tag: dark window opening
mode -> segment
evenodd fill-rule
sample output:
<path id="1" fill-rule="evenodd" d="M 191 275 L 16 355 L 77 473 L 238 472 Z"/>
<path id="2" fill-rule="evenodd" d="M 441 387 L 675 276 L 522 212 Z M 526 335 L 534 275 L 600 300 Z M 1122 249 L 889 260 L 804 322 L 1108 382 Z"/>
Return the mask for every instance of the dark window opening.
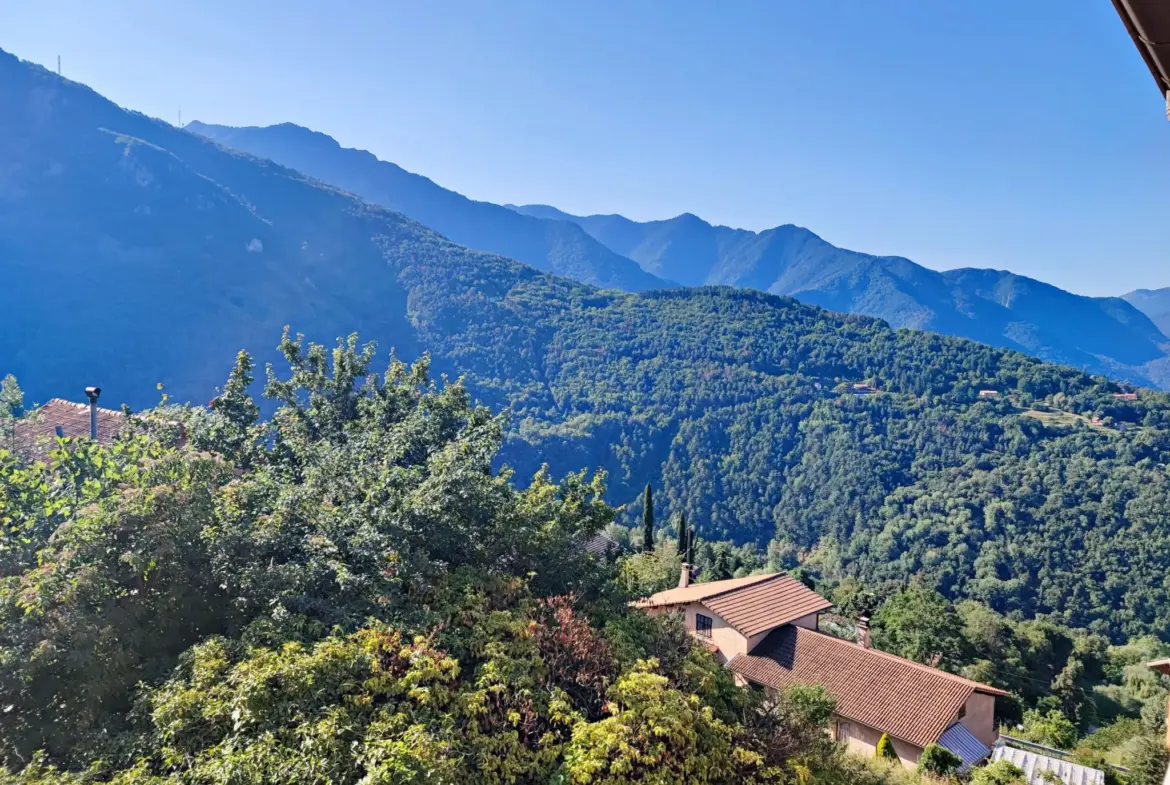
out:
<path id="1" fill-rule="evenodd" d="M 712 637 L 712 630 L 713 622 L 711 618 L 707 616 L 699 614 L 696 614 L 696 634 L 706 637 Z"/>

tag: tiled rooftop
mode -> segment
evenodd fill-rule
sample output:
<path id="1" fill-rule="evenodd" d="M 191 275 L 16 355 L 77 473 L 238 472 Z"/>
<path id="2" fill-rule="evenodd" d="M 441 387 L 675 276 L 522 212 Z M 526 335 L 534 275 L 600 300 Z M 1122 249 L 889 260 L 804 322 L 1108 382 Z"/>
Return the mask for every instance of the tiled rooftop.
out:
<path id="1" fill-rule="evenodd" d="M 785 626 L 773 631 L 749 654 L 736 656 L 727 664 L 731 670 L 753 682 L 781 689 L 797 684 L 821 684 L 837 698 L 837 714 L 921 747 L 936 741 L 957 718 L 959 710 L 974 692 L 1005 696 L 1004 691 L 816 631 L 792 626 Z"/>
<path id="2" fill-rule="evenodd" d="M 18 452 L 33 460 L 43 460 L 54 447 L 58 427 L 63 436 L 88 438 L 90 434 L 90 410 L 88 404 L 75 403 L 61 399 L 52 399 L 16 423 L 14 427 L 14 441 Z M 102 443 L 109 443 L 125 425 L 125 417 L 121 411 L 97 408 L 97 440 Z"/>

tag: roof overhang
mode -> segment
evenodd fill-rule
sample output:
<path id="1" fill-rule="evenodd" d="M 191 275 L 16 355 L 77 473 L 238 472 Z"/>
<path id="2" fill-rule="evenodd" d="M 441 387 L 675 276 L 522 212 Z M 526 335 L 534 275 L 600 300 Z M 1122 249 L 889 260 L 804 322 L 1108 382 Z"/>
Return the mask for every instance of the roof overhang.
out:
<path id="1" fill-rule="evenodd" d="M 1170 118 L 1170 4 L 1163 0 L 1112 0 L 1117 11 L 1155 80 L 1161 95 L 1167 99 L 1167 111 Z"/>
<path id="2" fill-rule="evenodd" d="M 1147 666 L 1161 673 L 1170 675 L 1170 658 L 1166 658 L 1153 661 L 1147 663 Z"/>

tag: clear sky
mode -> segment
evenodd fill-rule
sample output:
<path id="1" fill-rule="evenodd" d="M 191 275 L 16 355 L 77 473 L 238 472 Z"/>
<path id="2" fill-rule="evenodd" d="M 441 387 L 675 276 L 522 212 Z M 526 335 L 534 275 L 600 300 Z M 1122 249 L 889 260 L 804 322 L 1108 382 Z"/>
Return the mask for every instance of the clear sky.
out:
<path id="1" fill-rule="evenodd" d="M 1157 89 L 1108 0 L 768 0 L 523 1 L 259 0 L 0 0 L 0 47 L 48 67 L 63 59 L 63 72 L 125 106 L 165 118 L 252 126 L 291 121 L 332 135 L 479 200 L 550 204 L 575 213 L 618 212 L 640 221 L 692 212 L 712 222 L 754 229 L 790 222 L 806 226 L 837 245 L 874 253 L 903 255 L 935 269 L 970 266 L 1010 269 L 1086 294 L 1115 294 L 1139 287 L 1170 287 L 1170 127 Z"/>

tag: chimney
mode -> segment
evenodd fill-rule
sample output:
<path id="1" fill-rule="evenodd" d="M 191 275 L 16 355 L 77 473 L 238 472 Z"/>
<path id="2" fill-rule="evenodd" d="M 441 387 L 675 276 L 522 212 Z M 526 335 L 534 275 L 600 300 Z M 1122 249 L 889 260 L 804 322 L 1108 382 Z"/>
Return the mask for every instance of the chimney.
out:
<path id="1" fill-rule="evenodd" d="M 679 584 L 678 588 L 685 588 L 690 585 L 692 565 L 685 563 L 683 563 L 681 567 Z"/>
<path id="2" fill-rule="evenodd" d="M 93 386 L 85 387 L 85 393 L 90 403 L 90 438 L 96 442 L 98 433 L 97 422 L 97 404 L 101 391 L 100 387 Z"/>
<path id="3" fill-rule="evenodd" d="M 859 617 L 858 622 L 859 642 L 862 647 L 867 649 L 871 648 L 871 640 L 869 622 L 869 617 L 864 615 Z"/>

